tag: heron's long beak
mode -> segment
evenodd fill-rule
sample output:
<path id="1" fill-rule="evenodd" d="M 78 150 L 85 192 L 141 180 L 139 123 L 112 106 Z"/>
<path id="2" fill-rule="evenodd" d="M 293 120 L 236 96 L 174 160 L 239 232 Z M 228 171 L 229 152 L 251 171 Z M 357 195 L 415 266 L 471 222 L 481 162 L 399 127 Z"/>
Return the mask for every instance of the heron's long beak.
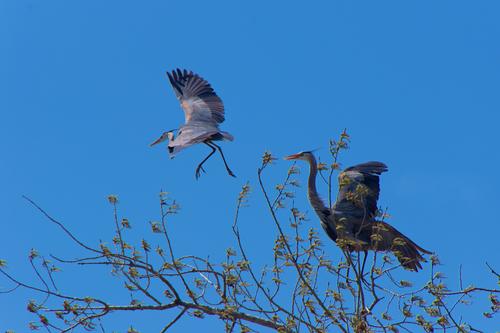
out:
<path id="1" fill-rule="evenodd" d="M 173 132 L 169 131 L 170 132 L 164 132 L 157 140 L 150 144 L 150 148 L 151 147 L 167 140 L 167 139 L 172 140 L 174 137 Z"/>
<path id="2" fill-rule="evenodd" d="M 299 159 L 300 157 L 300 153 L 298 154 L 294 154 L 284 157 L 285 160 L 292 160 Z"/>

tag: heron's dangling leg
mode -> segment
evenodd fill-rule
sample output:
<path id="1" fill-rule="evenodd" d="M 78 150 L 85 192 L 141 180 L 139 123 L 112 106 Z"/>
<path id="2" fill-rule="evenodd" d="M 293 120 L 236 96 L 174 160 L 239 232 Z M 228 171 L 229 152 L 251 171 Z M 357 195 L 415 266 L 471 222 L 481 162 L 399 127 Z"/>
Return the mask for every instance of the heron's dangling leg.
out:
<path id="1" fill-rule="evenodd" d="M 230 169 L 225 159 L 224 155 L 220 146 L 219 146 L 214 143 L 210 141 L 211 142 L 205 142 L 205 143 L 213 148 L 215 148 L 212 146 L 214 146 L 218 149 L 220 153 L 227 171 L 230 176 L 235 177 L 236 177 L 232 171 Z"/>
<path id="2" fill-rule="evenodd" d="M 204 172 L 206 172 L 205 171 L 202 166 L 215 152 L 216 150 L 213 146 L 209 145 L 206 141 L 205 144 L 211 148 L 212 148 L 212 150 L 209 154 L 209 155 L 204 158 L 198 166 L 197 165 L 195 176 L 197 180 L 200 176 L 200 170 Z"/>

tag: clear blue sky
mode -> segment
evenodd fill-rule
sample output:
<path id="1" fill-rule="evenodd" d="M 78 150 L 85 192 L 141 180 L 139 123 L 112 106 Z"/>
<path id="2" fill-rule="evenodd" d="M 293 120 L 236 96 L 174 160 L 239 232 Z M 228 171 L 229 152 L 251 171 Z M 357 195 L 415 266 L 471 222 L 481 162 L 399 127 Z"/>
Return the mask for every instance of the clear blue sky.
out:
<path id="1" fill-rule="evenodd" d="M 10 271 L 22 276 L 31 275 L 25 259 L 31 246 L 43 252 L 71 256 L 80 252 L 20 197 L 27 194 L 90 243 L 112 236 L 112 214 L 105 196 L 116 193 L 121 201 L 121 210 L 138 232 L 147 235 L 147 222 L 158 218 L 157 194 L 161 189 L 171 192 L 184 208 L 173 226 L 177 253 L 220 256 L 225 247 L 234 245 L 230 227 L 237 193 L 246 181 L 256 186 L 256 170 L 263 150 L 269 150 L 278 156 L 319 147 L 318 155 L 326 155 L 327 140 L 347 127 L 352 136 L 352 149 L 342 156 L 343 165 L 378 159 L 388 164 L 390 172 L 383 175 L 380 206 L 389 206 L 393 224 L 424 247 L 438 252 L 452 284 L 462 263 L 465 281 L 481 284 L 491 282 L 484 261 L 500 268 L 498 252 L 500 198 L 499 194 L 500 54 L 500 4 L 495 1 L 255 1 L 50 1 L 0 0 L 0 210 L 1 214 L 0 257 L 9 260 Z M 235 136 L 235 142 L 222 145 L 237 179 L 228 178 L 218 157 L 206 163 L 207 174 L 195 182 L 194 168 L 207 152 L 207 146 L 192 147 L 169 161 L 165 147 L 147 147 L 163 130 L 177 127 L 184 119 L 164 72 L 177 67 L 192 69 L 209 80 L 226 104 L 226 122 L 221 126 Z M 251 203 L 242 218 L 245 240 L 253 258 L 261 257 L 272 247 L 273 229 L 262 204 L 262 197 L 255 187 Z M 20 292 L 11 296 L 0 296 L 0 330 L 26 331 L 26 323 L 33 318 L 25 310 L 28 293 Z M 101 291 L 116 299 L 108 283 L 67 269 L 59 277 L 63 287 L 76 282 L 84 294 Z M 130 324 L 145 332 L 157 331 L 164 319 L 151 316 L 144 317 L 117 316 L 106 322 L 110 330 L 124 331 Z M 222 330 L 216 321 L 184 320 L 175 326 L 174 332 L 196 331 L 202 323 L 208 332 Z M 289 164 L 278 160 L 273 173 L 284 174 Z M 338 249 L 324 238 L 333 259 L 340 256 Z M 298 191 L 298 203 L 307 208 L 304 188 Z M 482 321 L 486 331 L 493 331 L 493 321 Z M 311 214 L 310 224 L 319 223 Z"/>

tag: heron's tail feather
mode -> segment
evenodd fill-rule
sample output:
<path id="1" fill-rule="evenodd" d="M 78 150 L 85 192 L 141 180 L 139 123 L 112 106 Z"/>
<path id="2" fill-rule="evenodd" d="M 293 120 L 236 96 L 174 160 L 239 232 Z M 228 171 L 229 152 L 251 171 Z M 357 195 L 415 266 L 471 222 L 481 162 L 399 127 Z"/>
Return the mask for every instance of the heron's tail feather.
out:
<path id="1" fill-rule="evenodd" d="M 426 261 L 422 254 L 432 254 L 428 251 L 419 246 L 392 226 L 384 222 L 378 221 L 372 224 L 371 246 L 374 251 L 392 251 L 402 266 L 407 269 L 417 271 L 422 268 L 420 263 Z"/>
<path id="2" fill-rule="evenodd" d="M 229 141 L 233 141 L 234 139 L 233 135 L 230 134 L 230 133 L 223 131 L 220 132 L 224 138 L 225 139 Z"/>

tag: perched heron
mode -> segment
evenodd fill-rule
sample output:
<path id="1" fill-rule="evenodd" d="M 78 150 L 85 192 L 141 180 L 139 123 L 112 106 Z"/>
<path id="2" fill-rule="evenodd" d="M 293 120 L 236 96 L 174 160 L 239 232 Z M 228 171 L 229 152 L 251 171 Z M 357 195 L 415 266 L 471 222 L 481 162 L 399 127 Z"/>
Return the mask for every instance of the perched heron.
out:
<path id="1" fill-rule="evenodd" d="M 389 251 L 393 252 L 403 267 L 407 269 L 417 271 L 422 268 L 420 262 L 425 261 L 421 253 L 432 254 L 419 246 L 386 222 L 377 220 L 377 203 L 380 191 L 379 182 L 379 174 L 388 171 L 387 166 L 380 162 L 369 162 L 356 165 L 343 170 L 338 177 L 339 183 L 339 190 L 335 204 L 331 208 L 326 206 L 321 199 L 316 189 L 316 179 L 318 171 L 316 159 L 312 152 L 302 152 L 285 157 L 288 160 L 303 160 L 309 162 L 310 172 L 308 180 L 308 197 L 312 206 L 320 219 L 322 227 L 331 239 L 337 243 L 341 248 L 350 252 L 355 251 Z"/>
<path id="2" fill-rule="evenodd" d="M 230 133 L 219 130 L 219 124 L 225 120 L 224 113 L 224 106 L 222 101 L 217 95 L 209 83 L 200 76 L 190 71 L 177 69 L 167 73 L 168 78 L 184 112 L 185 116 L 185 124 L 178 129 L 176 138 L 172 130 L 163 133 L 160 138 L 151 144 L 151 146 L 169 140 L 168 149 L 170 158 L 173 158 L 181 150 L 195 144 L 203 143 L 212 149 L 210 153 L 205 157 L 197 167 L 195 175 L 198 180 L 201 171 L 205 172 L 202 165 L 215 153 L 216 149 L 220 152 L 223 161 L 227 171 L 230 176 L 235 177 L 234 173 L 230 170 L 221 148 L 214 141 L 228 140 L 233 141 L 233 137 Z"/>

